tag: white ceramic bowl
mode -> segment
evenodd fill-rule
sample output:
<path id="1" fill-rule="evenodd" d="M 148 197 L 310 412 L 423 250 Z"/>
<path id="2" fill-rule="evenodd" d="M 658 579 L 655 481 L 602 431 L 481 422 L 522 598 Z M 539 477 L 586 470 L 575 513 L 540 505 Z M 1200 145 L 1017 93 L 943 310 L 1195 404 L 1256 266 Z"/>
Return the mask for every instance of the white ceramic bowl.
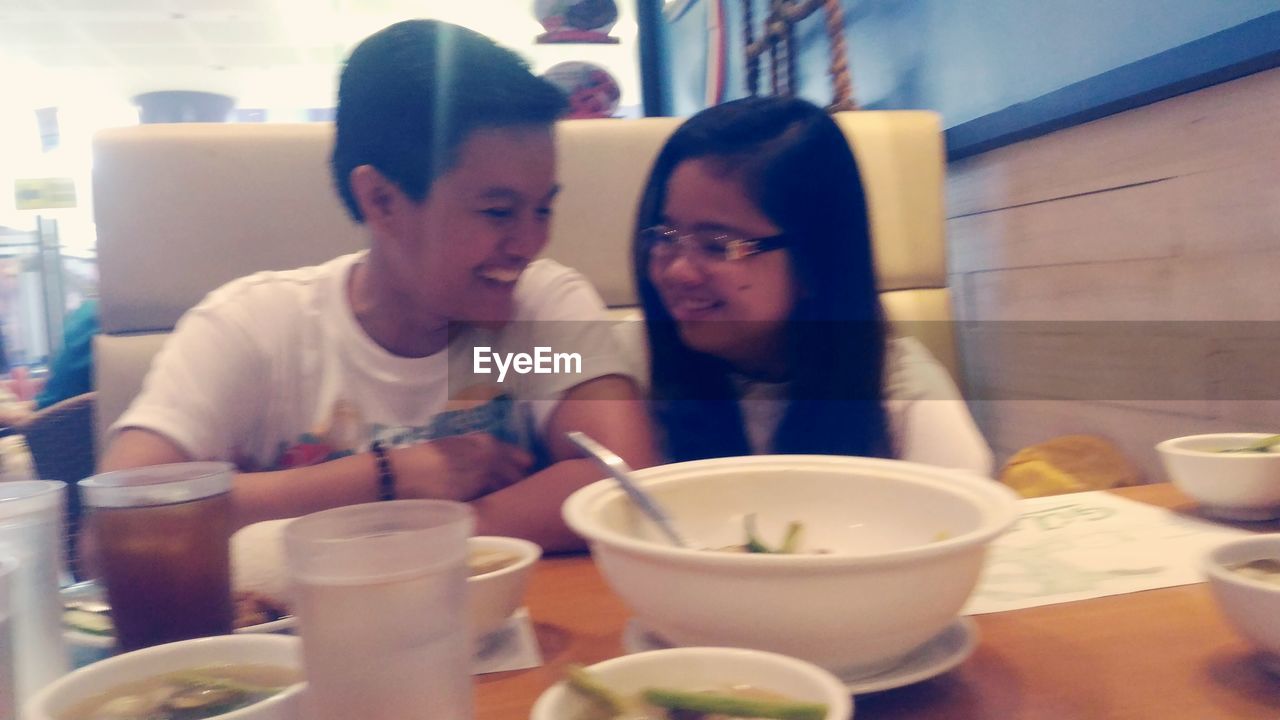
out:
<path id="1" fill-rule="evenodd" d="M 468 552 L 473 553 L 480 551 L 493 551 L 507 553 L 517 558 L 514 562 L 491 572 L 469 577 L 467 584 L 469 611 L 473 637 L 479 638 L 501 628 L 509 616 L 521 606 L 532 569 L 542 552 L 541 547 L 533 542 L 516 538 L 496 536 L 476 536 L 468 540 Z"/>
<path id="2" fill-rule="evenodd" d="M 470 619 L 474 637 L 479 638 L 500 628 L 511 614 L 521 606 L 532 568 L 541 555 L 541 547 L 523 539 L 495 536 L 477 536 L 468 539 L 468 551 L 491 550 L 510 553 L 518 558 L 516 562 L 492 572 L 469 577 L 467 582 Z M 72 652 L 74 665 L 81 666 L 112 656 L 115 650 L 115 637 L 96 635 L 66 627 L 64 637 Z M 292 615 L 279 620 L 237 629 L 235 633 L 292 633 L 296 621 Z M 63 594 L 63 600 L 101 600 L 104 594 L 99 586 L 86 582 Z M 284 576 L 284 568 L 278 565 L 268 568 L 260 565 L 253 571 L 263 577 Z M 258 536 L 264 544 L 274 545 L 278 538 L 278 531 Z M 272 558 L 282 558 L 283 554 L 270 550 L 263 555 Z M 276 531 L 283 528 L 284 522 L 270 520 Z M 245 552 L 244 558 L 252 554 Z"/>
<path id="3" fill-rule="evenodd" d="M 626 696 L 635 696 L 648 687 L 693 691 L 722 689 L 729 686 L 744 685 L 774 692 L 793 700 L 827 704 L 828 710 L 824 720 L 848 720 L 853 714 L 853 703 L 849 693 L 841 682 L 825 670 L 794 658 L 762 651 L 730 648 L 689 647 L 650 651 L 611 659 L 589 667 L 590 672 L 608 687 Z M 529 720 L 567 720 L 589 716 L 590 704 L 562 681 L 545 691 L 534 704 Z"/>
<path id="4" fill-rule="evenodd" d="M 1188 436 L 1166 440 L 1156 445 L 1167 475 L 1176 487 L 1201 503 L 1207 513 L 1228 519 L 1252 521 L 1280 518 L 1280 452 L 1224 453 L 1220 450 L 1245 446 L 1270 435 L 1266 433 L 1219 433 Z"/>
<path id="5" fill-rule="evenodd" d="M 301 649 L 299 640 L 293 637 L 264 634 L 246 634 L 196 639 L 147 648 L 100 661 L 64 676 L 37 693 L 24 708 L 23 720 L 60 720 L 68 710 L 93 697 L 110 691 L 122 685 L 189 668 L 221 664 L 254 663 L 296 668 L 301 672 Z M 298 697 L 306 685 L 299 683 L 281 693 L 248 707 L 217 716 L 218 720 L 292 720 Z"/>
<path id="6" fill-rule="evenodd" d="M 716 548 L 743 542 L 743 516 L 756 513 L 761 538 L 777 543 L 790 520 L 805 523 L 804 549 L 824 549 L 828 554 L 757 555 L 676 548 L 667 543 L 611 479 L 577 490 L 562 509 L 568 525 L 588 540 L 601 573 L 646 627 L 673 645 L 748 647 L 791 655 L 817 664 L 849 680 L 886 669 L 942 631 L 957 615 L 977 583 L 988 544 L 1016 520 L 1016 495 L 995 481 L 959 471 L 897 461 L 835 456 L 757 456 L 680 463 L 637 471 L 636 477 L 668 510 L 677 524 L 699 548 Z"/>
<path id="7" fill-rule="evenodd" d="M 1229 623 L 1243 636 L 1266 653 L 1267 665 L 1280 672 L 1280 596 L 1280 586 L 1243 575 L 1229 568 L 1240 564 L 1266 558 L 1280 559 L 1280 534 L 1267 534 L 1231 541 L 1219 546 L 1208 554 L 1204 567 L 1213 595 Z"/>

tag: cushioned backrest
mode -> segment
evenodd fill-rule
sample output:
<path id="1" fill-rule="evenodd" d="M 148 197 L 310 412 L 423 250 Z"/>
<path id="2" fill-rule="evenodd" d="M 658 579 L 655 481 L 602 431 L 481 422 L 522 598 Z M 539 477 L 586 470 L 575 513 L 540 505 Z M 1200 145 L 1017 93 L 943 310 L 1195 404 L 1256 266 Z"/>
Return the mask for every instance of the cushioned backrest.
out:
<path id="1" fill-rule="evenodd" d="M 169 334 L 169 332 L 129 335 L 99 334 L 93 341 L 95 388 L 98 394 L 96 418 L 99 453 L 100 458 L 107 448 L 102 443 L 106 431 L 125 410 L 140 390 L 152 360 Z"/>
<path id="2" fill-rule="evenodd" d="M 561 122 L 558 133 L 559 173 L 563 189 L 557 200 L 547 255 L 582 272 L 597 288 L 608 305 L 615 307 L 633 305 L 637 302 L 630 264 L 630 247 L 639 200 L 651 166 L 666 139 L 682 121 L 674 117 L 623 121 L 578 120 Z"/>
<path id="3" fill-rule="evenodd" d="M 332 188 L 327 165 L 333 127 L 328 124 L 173 124 L 111 129 L 98 134 L 94 146 L 94 200 L 98 234 L 103 332 L 115 335 L 170 330 L 178 318 L 211 290 L 232 279 L 263 269 L 280 269 L 316 263 L 364 246 L 363 230 L 350 221 Z M 925 112 L 857 112 L 836 115 L 856 152 L 867 189 L 880 282 L 890 317 L 895 320 L 948 319 L 942 206 L 943 150 L 937 115 Z M 563 186 L 546 254 L 585 273 L 612 307 L 635 304 L 628 251 L 639 194 L 658 150 L 680 119 L 657 118 L 621 121 L 565 121 L 559 124 L 560 181 Z M 110 424 L 135 392 L 156 341 L 120 338 L 120 352 L 105 352 L 98 361 L 100 423 Z M 940 324 L 917 334 L 955 372 L 951 328 Z"/>
<path id="4" fill-rule="evenodd" d="M 882 291 L 946 287 L 946 254 L 944 228 L 943 188 L 945 173 L 944 147 L 938 116 L 931 112 L 915 111 L 890 112 L 842 112 L 834 116 L 848 138 L 858 160 L 868 201 L 879 284 Z"/>
<path id="5" fill-rule="evenodd" d="M 294 267 L 321 261 L 363 246 L 363 232 L 348 219 L 331 187 L 326 161 L 333 130 L 329 124 L 172 124 L 106 130 L 96 138 L 94 195 L 100 249 L 103 327 L 106 333 L 169 330 L 184 311 L 221 283 L 259 270 Z M 563 188 L 547 254 L 586 273 L 612 307 L 635 303 L 627 256 L 638 196 L 655 154 L 680 120 L 667 118 L 632 121 L 565 121 L 560 126 L 560 176 Z M 836 117 L 852 141 L 866 179 L 882 290 L 945 286 L 945 251 L 942 239 L 942 146 L 936 115 L 924 112 L 841 113 Z"/>
<path id="6" fill-rule="evenodd" d="M 330 124 L 173 124 L 112 129 L 100 133 L 95 140 L 94 192 L 100 257 L 102 324 L 106 333 L 170 330 L 178 318 L 211 290 L 232 279 L 263 269 L 280 269 L 316 263 L 365 246 L 363 231 L 348 218 L 333 190 L 326 162 L 333 131 Z M 610 306 L 625 306 L 635 301 L 626 257 L 638 196 L 653 157 L 679 121 L 673 118 L 620 122 L 566 121 L 560 125 L 560 178 L 563 185 L 547 255 L 581 270 L 594 282 Z"/>
<path id="7" fill-rule="evenodd" d="M 98 235 L 102 330 L 108 333 L 167 330 L 209 291 L 235 278 L 263 269 L 282 269 L 317 263 L 364 246 L 362 231 L 349 220 L 331 188 L 326 162 L 332 127 L 322 124 L 165 124 L 113 129 L 99 133 L 94 142 L 94 204 Z"/>

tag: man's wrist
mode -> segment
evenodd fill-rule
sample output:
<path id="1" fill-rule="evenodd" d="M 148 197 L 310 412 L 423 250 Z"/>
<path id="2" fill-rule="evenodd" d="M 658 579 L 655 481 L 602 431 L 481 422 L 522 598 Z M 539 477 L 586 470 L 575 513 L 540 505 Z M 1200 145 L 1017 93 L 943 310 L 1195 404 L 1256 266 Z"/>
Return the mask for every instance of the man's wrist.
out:
<path id="1" fill-rule="evenodd" d="M 394 475 L 397 498 L 464 500 L 455 496 L 450 478 L 450 468 L 448 460 L 432 441 L 425 441 L 390 449 L 383 446 Z"/>
<path id="2" fill-rule="evenodd" d="M 370 448 L 375 462 L 377 499 L 381 501 L 387 501 L 396 499 L 396 477 L 389 458 L 389 452 L 381 442 L 375 439 L 371 444 Z"/>

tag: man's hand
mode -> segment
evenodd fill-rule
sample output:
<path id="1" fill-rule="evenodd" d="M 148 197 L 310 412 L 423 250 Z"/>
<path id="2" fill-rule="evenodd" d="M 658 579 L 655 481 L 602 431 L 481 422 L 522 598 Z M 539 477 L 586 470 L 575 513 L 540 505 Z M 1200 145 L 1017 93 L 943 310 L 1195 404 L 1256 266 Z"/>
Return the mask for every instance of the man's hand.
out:
<path id="1" fill-rule="evenodd" d="M 504 488 L 525 478 L 534 459 L 522 449 L 498 440 L 488 433 L 470 433 L 464 435 L 448 437 L 390 450 L 388 456 L 396 482 L 396 497 L 452 500 L 466 502 Z"/>

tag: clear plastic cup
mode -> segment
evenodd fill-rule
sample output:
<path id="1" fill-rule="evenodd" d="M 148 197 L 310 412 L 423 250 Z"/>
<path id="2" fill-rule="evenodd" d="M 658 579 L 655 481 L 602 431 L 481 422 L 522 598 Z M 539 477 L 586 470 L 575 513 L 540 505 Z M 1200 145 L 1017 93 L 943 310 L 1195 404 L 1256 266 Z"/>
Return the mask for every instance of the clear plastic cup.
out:
<path id="1" fill-rule="evenodd" d="M 98 570 L 106 589 L 120 648 L 126 651 L 179 640 L 231 633 L 234 613 L 231 595 L 230 538 L 232 531 L 232 465 L 219 462 L 191 462 L 130 469 L 96 475 L 80 482 L 83 504 L 90 512 L 88 519 Z"/>
<path id="2" fill-rule="evenodd" d="M 66 485 L 59 481 L 18 480 L 0 483 L 0 555 L 12 557 L 16 566 L 8 577 L 9 630 L 13 651 L 13 678 L 18 706 L 42 687 L 68 671 L 69 663 L 62 632 L 59 585 L 63 556 L 63 519 Z"/>
<path id="3" fill-rule="evenodd" d="M 17 717 L 17 709 L 14 658 L 12 638 L 11 586 L 18 569 L 18 562 L 11 557 L 0 557 L 0 720 L 12 720 Z"/>
<path id="4" fill-rule="evenodd" d="M 345 507 L 313 514 L 291 522 L 284 530 L 287 565 L 302 642 L 308 688 L 303 699 L 310 720 L 470 720 L 473 715 L 470 636 L 466 609 L 467 539 L 474 527 L 474 515 L 467 505 L 447 501 L 403 500 Z"/>

